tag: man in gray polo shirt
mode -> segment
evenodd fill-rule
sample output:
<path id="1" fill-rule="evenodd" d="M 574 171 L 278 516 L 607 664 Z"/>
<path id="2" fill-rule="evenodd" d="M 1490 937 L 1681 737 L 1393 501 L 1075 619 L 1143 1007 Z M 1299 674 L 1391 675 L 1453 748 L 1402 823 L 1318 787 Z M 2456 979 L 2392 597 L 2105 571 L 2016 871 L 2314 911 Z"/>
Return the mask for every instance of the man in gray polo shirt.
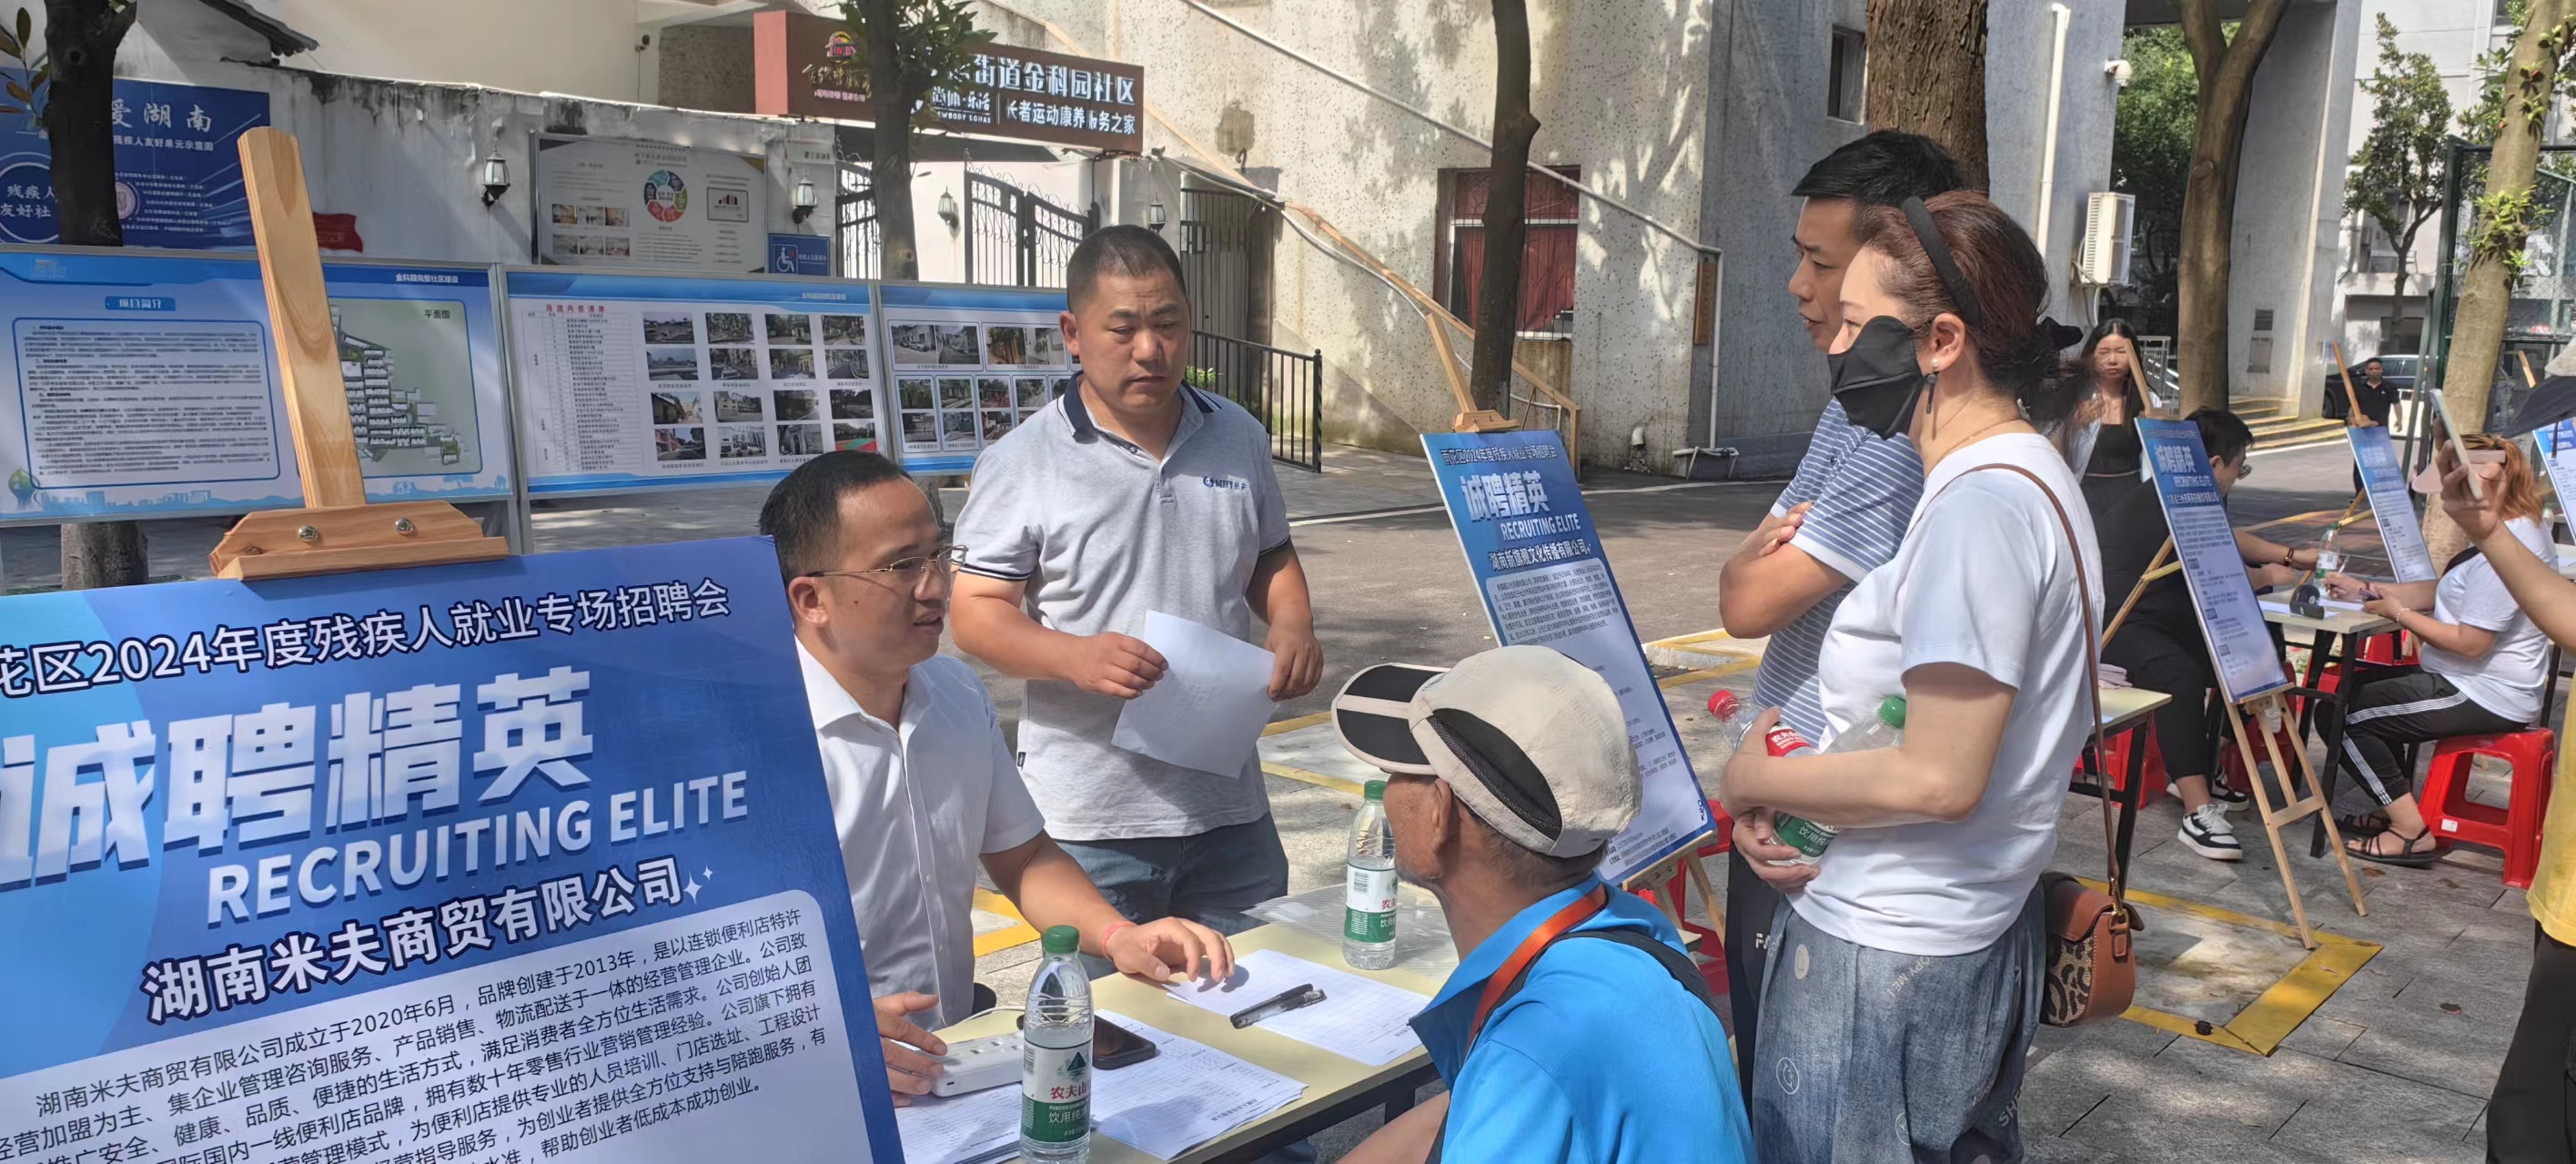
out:
<path id="1" fill-rule="evenodd" d="M 1082 370 L 1079 385 L 982 453 L 954 538 L 965 554 L 951 615 L 958 646 L 1004 674 L 1029 680 L 1018 741 L 1025 778 L 1055 837 L 1125 917 L 1141 922 L 1177 915 L 1231 934 L 1252 925 L 1243 910 L 1286 891 L 1286 860 L 1271 817 L 1257 758 L 1226 774 L 1183 769 L 1110 744 L 1122 707 L 1163 675 L 1162 656 L 1134 637 L 1152 610 L 1187 619 L 1273 650 L 1272 698 L 1292 699 L 1313 689 L 1322 669 L 1304 577 L 1293 548 L 1264 428 L 1237 405 L 1183 385 L 1192 318 L 1177 257 L 1156 233 L 1117 225 L 1086 238 L 1068 265 L 1068 307 L 1060 326 Z M 1256 615 L 1268 626 L 1265 640 L 1252 638 Z"/>

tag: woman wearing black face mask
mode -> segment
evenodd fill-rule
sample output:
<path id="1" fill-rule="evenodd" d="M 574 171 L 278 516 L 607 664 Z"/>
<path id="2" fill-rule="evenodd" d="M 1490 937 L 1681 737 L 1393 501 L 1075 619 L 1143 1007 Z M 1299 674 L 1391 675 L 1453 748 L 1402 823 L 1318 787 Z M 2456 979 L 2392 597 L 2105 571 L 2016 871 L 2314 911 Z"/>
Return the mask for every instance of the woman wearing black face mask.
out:
<path id="1" fill-rule="evenodd" d="M 2039 318 L 2047 272 L 2026 234 L 1980 194 L 1960 192 L 1861 213 L 1862 249 L 1842 288 L 1845 329 L 1833 355 L 1837 394 L 1856 423 L 1909 433 L 1927 468 L 1924 500 L 1895 558 L 1860 581 L 1838 611 L 1818 659 L 1822 703 L 1837 734 L 1874 722 L 1891 695 L 1904 698 L 1902 739 L 1887 749 L 1777 757 L 1741 750 L 1726 771 L 1722 798 L 1766 835 L 1777 812 L 1839 830 L 1774 932 L 1753 1070 L 1755 1139 L 1767 1162 L 2020 1158 L 2015 1099 L 2041 1005 L 2043 937 L 2036 882 L 2053 854 L 2067 771 L 2091 729 L 2092 631 L 2102 603 L 2094 533 L 2077 478 L 2043 429 L 2068 415 L 2083 385 L 2058 378 L 2060 330 Z"/>

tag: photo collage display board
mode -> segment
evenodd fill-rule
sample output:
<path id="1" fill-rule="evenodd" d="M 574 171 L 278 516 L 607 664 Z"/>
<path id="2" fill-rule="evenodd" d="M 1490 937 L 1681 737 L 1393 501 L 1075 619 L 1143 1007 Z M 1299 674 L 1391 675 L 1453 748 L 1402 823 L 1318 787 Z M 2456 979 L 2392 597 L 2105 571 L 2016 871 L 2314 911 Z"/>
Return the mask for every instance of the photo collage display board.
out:
<path id="1" fill-rule="evenodd" d="M 768 480 L 831 448 L 878 451 L 884 416 L 872 340 L 871 285 L 847 280 L 585 273 L 516 269 L 506 276 L 530 494 L 595 492 L 681 480 L 699 484 Z"/>
<path id="2" fill-rule="evenodd" d="M 0 354 L 0 416 L 0 523 L 155 517 L 291 507 L 303 502 L 258 263 L 250 254 L 14 247 L 0 253 L 0 309 L 8 312 L 9 343 Z M 362 474 L 371 501 L 480 500 L 510 497 L 514 488 L 502 350 L 489 267 L 333 260 L 323 269 Z"/>
<path id="3" fill-rule="evenodd" d="M 968 472 L 980 451 L 1032 417 L 1061 391 L 1070 390 L 1075 372 L 1058 322 L 1066 300 L 1061 290 L 887 284 L 883 286 L 888 351 L 903 462 L 915 474 Z"/>
<path id="4" fill-rule="evenodd" d="M 533 140 L 535 261 L 543 265 L 682 268 L 720 273 L 765 271 L 768 264 L 766 159 L 760 156 L 634 140 L 540 134 Z"/>

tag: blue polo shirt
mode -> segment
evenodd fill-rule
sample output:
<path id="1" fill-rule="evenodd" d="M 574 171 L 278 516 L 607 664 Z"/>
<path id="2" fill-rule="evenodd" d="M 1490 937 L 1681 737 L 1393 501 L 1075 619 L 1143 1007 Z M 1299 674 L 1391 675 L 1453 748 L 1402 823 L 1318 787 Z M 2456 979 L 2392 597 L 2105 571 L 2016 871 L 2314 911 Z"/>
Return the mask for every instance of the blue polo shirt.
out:
<path id="1" fill-rule="evenodd" d="M 1644 951 L 1598 940 L 1561 941 L 1533 963 L 1520 991 L 1494 1011 L 1469 1056 L 1467 1041 L 1481 989 L 1519 945 L 1547 919 L 1600 883 L 1591 879 L 1531 905 L 1464 957 L 1433 1002 L 1410 1021 L 1452 1093 L 1442 1153 L 1449 1161 L 1546 1160 L 1582 1164 L 1752 1161 L 1755 1156 L 1725 1033 L 1719 1020 Z M 1681 950 L 1679 935 L 1655 906 L 1615 888 L 1607 905 L 1575 930 L 1636 929 Z"/>

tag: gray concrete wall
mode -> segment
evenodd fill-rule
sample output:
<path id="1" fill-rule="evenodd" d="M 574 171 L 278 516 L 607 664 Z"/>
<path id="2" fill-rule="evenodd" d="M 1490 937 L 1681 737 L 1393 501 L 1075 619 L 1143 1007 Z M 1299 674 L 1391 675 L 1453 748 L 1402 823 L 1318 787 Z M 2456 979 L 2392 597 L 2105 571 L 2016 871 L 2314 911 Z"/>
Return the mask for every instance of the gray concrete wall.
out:
<path id="1" fill-rule="evenodd" d="M 2291 4 L 2255 78 L 2246 122 L 2234 223 L 2229 313 L 2231 398 L 2240 401 L 2278 399 L 2293 411 L 2314 412 L 2324 389 L 2322 341 L 2339 336 L 2337 278 L 2341 264 L 2344 179 L 2356 91 L 2352 85 L 2361 38 L 2360 0 L 2306 0 Z M 2272 348 L 2268 371 L 2249 370 L 2257 311 L 2273 311 Z"/>
<path id="2" fill-rule="evenodd" d="M 1237 103 L 1255 119 L 1248 166 L 1276 170 L 1279 195 L 1312 207 L 1401 276 L 1429 290 L 1447 247 L 1436 228 L 1443 170 L 1486 166 L 1488 152 L 1235 33 L 1174 0 L 1011 0 L 1010 9 L 1055 22 L 1090 51 L 1143 64 L 1149 99 L 1191 137 L 1215 147 L 1217 117 Z M 1532 6 L 1536 162 L 1580 165 L 1584 181 L 1690 234 L 1698 225 L 1711 32 L 1704 0 L 1545 0 Z M 1577 251 L 1574 396 L 1585 409 L 1581 454 L 1600 462 L 1624 457 L 1629 429 L 1642 422 L 1660 462 L 1676 446 L 1698 442 L 1690 432 L 1692 251 L 1620 212 L 1586 202 Z M 1282 346 L 1323 349 L 1331 383 L 1326 437 L 1411 449 L 1415 430 L 1445 430 L 1456 408 L 1421 316 L 1376 277 L 1284 231 L 1273 261 L 1273 331 Z M 1345 74 L 1481 136 L 1490 132 L 1494 43 L 1487 5 L 1464 0 L 1398 4 L 1338 0 L 1324 4 L 1225 6 L 1226 14 Z M 1032 25 L 996 11 L 993 23 L 1008 40 L 1051 48 Z M 1194 155 L 1179 138 L 1149 123 L 1146 142 L 1177 158 Z M 1141 199 L 1103 197 L 1131 222 Z"/>
<path id="3" fill-rule="evenodd" d="M 1993 0 L 1989 12 L 1987 95 L 1990 198 L 2035 235 L 2051 273 L 2050 315 L 2067 323 L 2090 324 L 2095 294 L 2072 278 L 2073 260 L 2080 247 L 2087 194 L 2109 189 L 2117 88 L 2104 66 L 2120 55 L 2125 16 L 2123 0 L 2061 0 L 2068 11 L 2052 181 L 2046 171 L 2047 110 L 2051 64 L 2055 51 L 2051 0 Z M 2044 179 L 2052 193 L 2044 240 L 2037 210 Z"/>

